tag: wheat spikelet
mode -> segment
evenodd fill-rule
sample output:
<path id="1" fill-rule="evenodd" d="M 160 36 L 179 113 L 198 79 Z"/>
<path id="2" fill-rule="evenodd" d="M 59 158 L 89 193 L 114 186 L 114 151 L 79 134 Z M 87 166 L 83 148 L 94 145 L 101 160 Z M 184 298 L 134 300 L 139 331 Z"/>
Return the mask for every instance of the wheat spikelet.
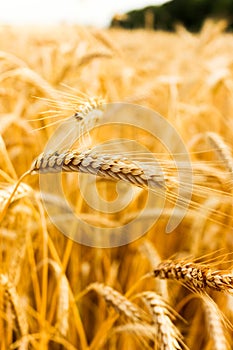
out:
<path id="1" fill-rule="evenodd" d="M 150 321 L 150 318 L 148 314 L 147 314 L 136 305 L 133 303 L 120 293 L 111 287 L 97 282 L 92 284 L 86 289 L 90 290 L 94 290 L 95 291 L 105 299 L 106 303 L 107 303 L 114 307 L 115 310 L 126 317 L 130 320 L 134 322 L 141 322 Z"/>
<path id="2" fill-rule="evenodd" d="M 209 330 L 209 334 L 212 340 L 212 349 L 215 350 L 230 350 L 230 347 L 228 342 L 226 338 L 226 331 L 223 326 L 226 326 L 226 322 L 223 318 L 223 316 L 217 305 L 211 298 L 206 295 L 202 295 L 201 298 L 205 312 L 206 317 L 206 321 L 208 325 Z"/>
<path id="3" fill-rule="evenodd" d="M 153 275 L 160 278 L 165 279 L 169 279 L 176 280 L 181 282 L 185 285 L 195 290 L 203 290 L 207 287 L 211 288 L 211 289 L 223 292 L 233 293 L 233 275 L 231 272 L 227 272 L 218 270 L 214 271 L 205 264 L 199 264 L 191 262 L 183 261 L 182 260 L 178 261 L 167 260 L 159 264 L 156 269 L 154 269 Z"/>
<path id="4" fill-rule="evenodd" d="M 147 306 L 150 311 L 153 318 L 153 322 L 156 327 L 155 338 L 157 344 L 159 349 L 164 350 L 180 350 L 184 345 L 182 341 L 182 337 L 179 331 L 175 326 L 172 321 L 176 318 L 176 314 L 164 299 L 160 296 L 154 292 L 150 291 L 141 293 L 141 297 L 144 302 Z"/>

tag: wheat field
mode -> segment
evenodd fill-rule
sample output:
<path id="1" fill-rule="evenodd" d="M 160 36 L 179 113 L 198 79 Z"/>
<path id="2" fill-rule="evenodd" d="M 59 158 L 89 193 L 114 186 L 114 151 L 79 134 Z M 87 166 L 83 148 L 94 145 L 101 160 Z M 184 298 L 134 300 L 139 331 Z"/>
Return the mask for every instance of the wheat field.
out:
<path id="1" fill-rule="evenodd" d="M 207 20 L 199 34 L 191 34 L 179 25 L 174 33 L 144 30 L 126 31 L 118 29 L 104 30 L 64 25 L 53 27 L 20 27 L 0 26 L 0 221 L 0 350 L 17 349 L 66 350 L 165 349 L 220 350 L 233 349 L 233 311 L 232 230 L 233 216 L 232 187 L 233 175 L 232 140 L 233 104 L 233 35 L 225 32 L 226 23 Z M 192 166 L 193 185 L 192 194 L 184 218 L 170 234 L 165 233 L 170 216 L 181 215 L 182 203 L 174 214 L 173 208 L 177 198 L 177 172 L 171 159 L 149 132 L 138 129 L 136 133 L 133 126 L 95 126 L 95 120 L 88 115 L 105 104 L 118 102 L 140 106 L 158 113 L 173 127 L 183 140 Z M 158 220 L 154 220 L 160 208 L 160 201 L 146 208 L 141 221 L 134 225 L 132 235 L 136 236 L 145 222 L 154 222 L 144 235 L 126 245 L 111 247 L 86 246 L 67 237 L 51 222 L 41 197 L 39 169 L 48 173 L 63 169 L 62 182 L 65 195 L 79 217 L 95 227 L 111 229 L 125 225 L 136 217 L 145 204 L 149 192 L 154 191 L 155 199 L 160 190 L 163 207 Z M 88 196 L 93 189 L 89 180 L 95 178 L 97 193 L 107 201 L 116 199 L 117 183 L 120 179 L 124 189 L 134 188 L 131 202 L 119 212 L 113 213 L 93 210 L 81 194 L 79 172 L 84 172 L 82 183 Z M 59 153 L 59 146 L 51 153 L 46 153 L 45 146 L 58 126 L 73 115 L 73 124 L 66 129 L 79 127 L 88 120 L 94 128 L 69 149 Z M 146 171 L 153 170 L 151 160 L 145 163 L 142 152 L 124 152 L 116 141 L 95 153 L 97 144 L 120 138 L 142 142 L 159 164 L 166 179 L 161 185 L 160 176 L 151 173 L 152 189 L 148 187 Z M 181 170 L 189 178 L 188 168 L 184 165 Z M 99 170 L 98 177 L 94 176 L 96 166 Z M 162 135 L 165 130 L 156 130 Z"/>

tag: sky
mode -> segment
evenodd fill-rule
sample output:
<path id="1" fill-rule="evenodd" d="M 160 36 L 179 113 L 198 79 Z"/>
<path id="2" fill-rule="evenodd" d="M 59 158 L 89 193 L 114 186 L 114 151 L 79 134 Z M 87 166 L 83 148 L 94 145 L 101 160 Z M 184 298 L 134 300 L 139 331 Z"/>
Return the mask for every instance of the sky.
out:
<path id="1" fill-rule="evenodd" d="M 0 24 L 53 24 L 61 22 L 71 23 L 75 23 L 83 25 L 90 25 L 103 27 L 108 25 L 113 15 L 117 13 L 124 13 L 131 10 L 131 9 L 142 8 L 146 6 L 160 4 L 166 2 L 166 0 L 95 0 L 17 0 L 0 0 Z"/>

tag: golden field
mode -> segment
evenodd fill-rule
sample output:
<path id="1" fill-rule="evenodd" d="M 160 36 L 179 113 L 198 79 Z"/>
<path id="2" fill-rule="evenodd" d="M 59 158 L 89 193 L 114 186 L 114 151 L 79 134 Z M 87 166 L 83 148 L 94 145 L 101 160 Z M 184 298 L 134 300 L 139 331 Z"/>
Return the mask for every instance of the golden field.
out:
<path id="1" fill-rule="evenodd" d="M 115 349 L 194 349 L 232 349 L 233 289 L 232 255 L 233 242 L 232 219 L 233 141 L 232 134 L 233 112 L 233 35 L 225 32 L 225 23 L 207 21 L 200 33 L 193 35 L 180 26 L 174 33 L 139 30 L 130 32 L 118 29 L 104 30 L 71 26 L 45 27 L 0 27 L 0 202 L 1 208 L 0 249 L 0 350 L 13 349 L 78 349 L 82 350 Z M 49 219 L 41 199 L 38 175 L 28 174 L 20 184 L 14 196 L 11 196 L 18 179 L 29 170 L 34 159 L 41 153 L 60 121 L 72 115 L 92 97 L 102 98 L 107 102 L 123 102 L 143 106 L 155 111 L 173 126 L 184 142 L 193 167 L 193 193 L 186 215 L 172 233 L 166 234 L 166 226 L 177 198 L 176 171 L 160 145 L 149 133 L 129 127 L 99 127 L 84 137 L 84 146 L 91 147 L 114 138 L 133 139 L 144 144 L 160 163 L 168 179 L 168 189 L 164 192 L 165 205 L 159 218 L 144 236 L 129 244 L 112 248 L 95 248 L 79 244 L 64 236 Z M 64 192 L 77 214 L 87 222 L 99 227 L 111 228 L 128 223 L 141 209 L 148 195 L 147 189 L 138 188 L 128 206 L 122 212 L 111 214 L 91 209 L 81 195 L 76 174 L 70 173 L 63 177 Z M 112 202 L 116 195 L 115 182 L 100 177 L 96 179 L 99 195 Z M 153 219 L 159 202 L 144 212 L 144 220 Z M 127 157 L 132 159 L 129 151 Z M 111 146 L 108 151 L 111 156 Z"/>

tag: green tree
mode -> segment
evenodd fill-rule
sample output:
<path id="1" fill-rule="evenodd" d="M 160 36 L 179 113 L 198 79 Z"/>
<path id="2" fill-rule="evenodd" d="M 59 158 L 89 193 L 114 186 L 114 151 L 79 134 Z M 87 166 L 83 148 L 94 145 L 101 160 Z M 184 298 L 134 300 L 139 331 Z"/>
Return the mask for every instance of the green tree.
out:
<path id="1" fill-rule="evenodd" d="M 201 27 L 205 19 L 209 17 L 216 18 L 226 18 L 229 23 L 229 28 L 233 29 L 233 0 L 174 0 L 159 6 L 153 6 L 140 10 L 136 10 L 132 11 L 127 14 L 127 19 L 121 23 L 122 26 L 130 28 L 145 27 L 145 14 L 148 9 L 154 13 L 154 28 L 169 30 L 173 30 L 176 23 L 181 23 L 188 29 L 192 31 L 198 31 Z"/>

